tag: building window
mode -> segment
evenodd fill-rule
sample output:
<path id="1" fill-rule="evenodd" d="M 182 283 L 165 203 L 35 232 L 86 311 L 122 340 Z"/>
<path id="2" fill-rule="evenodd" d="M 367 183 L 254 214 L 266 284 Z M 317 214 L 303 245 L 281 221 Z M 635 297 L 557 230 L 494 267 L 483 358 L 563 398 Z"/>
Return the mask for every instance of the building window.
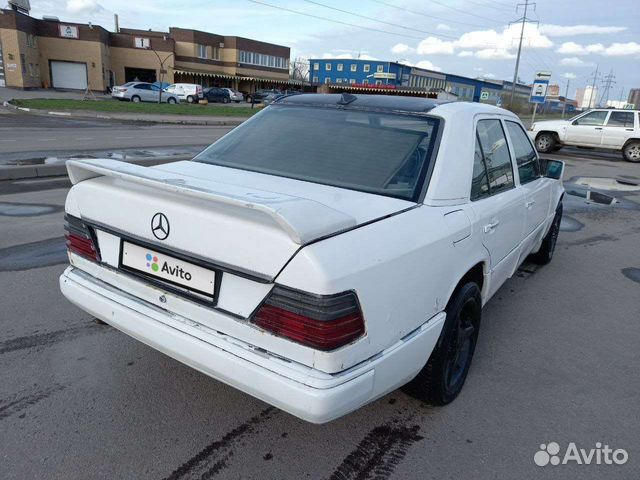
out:
<path id="1" fill-rule="evenodd" d="M 206 59 L 207 57 L 207 49 L 206 45 L 201 45 L 199 44 L 196 46 L 197 50 L 197 56 L 202 59 Z"/>
<path id="2" fill-rule="evenodd" d="M 288 58 L 256 53 L 254 52 L 240 51 L 239 58 L 240 63 L 283 69 L 289 69 L 289 62 Z M 219 52 L 218 57 L 214 59 L 219 59 Z"/>
<path id="3" fill-rule="evenodd" d="M 220 60 L 220 49 L 216 47 L 212 47 L 212 59 L 216 60 Z"/>
<path id="4" fill-rule="evenodd" d="M 336 81 L 336 83 L 342 83 L 342 78 L 337 78 Z"/>
<path id="5" fill-rule="evenodd" d="M 325 77 L 324 82 L 326 84 L 332 83 L 331 82 L 331 78 L 329 77 Z"/>
<path id="6" fill-rule="evenodd" d="M 384 65 L 378 65 L 376 68 L 377 73 L 383 73 L 384 71 Z"/>
<path id="7" fill-rule="evenodd" d="M 337 64 L 337 71 L 343 71 L 343 65 L 344 64 L 341 63 Z"/>
<path id="8" fill-rule="evenodd" d="M 313 76 L 313 80 L 312 78 L 313 83 L 318 83 L 319 81 L 319 80 L 318 76 Z"/>
<path id="9" fill-rule="evenodd" d="M 382 85 L 382 81 L 380 80 L 376 80 L 375 83 L 377 85 Z"/>
<path id="10" fill-rule="evenodd" d="M 320 67 L 320 64 L 317 62 L 315 62 L 313 66 L 313 70 L 316 71 L 318 71 Z"/>
<path id="11" fill-rule="evenodd" d="M 350 79 L 349 82 L 351 84 L 355 84 L 356 82 L 356 80 L 354 79 Z"/>
<path id="12" fill-rule="evenodd" d="M 36 48 L 37 46 L 37 38 L 35 35 L 29 34 L 27 36 L 27 47 Z"/>
<path id="13" fill-rule="evenodd" d="M 23 74 L 27 73 L 27 69 L 26 62 L 25 54 L 20 54 L 21 70 Z"/>
<path id="14" fill-rule="evenodd" d="M 150 38 L 136 37 L 134 39 L 134 47 L 137 48 L 146 49 L 150 48 Z"/>
<path id="15" fill-rule="evenodd" d="M 330 63 L 326 63 L 325 66 L 325 71 L 331 71 L 331 65 Z"/>
<path id="16" fill-rule="evenodd" d="M 350 67 L 350 71 L 353 72 L 357 72 L 357 64 L 351 64 Z"/>
<path id="17" fill-rule="evenodd" d="M 369 64 L 366 64 L 363 66 L 363 70 L 365 73 L 370 72 L 370 66 Z"/>
<path id="18" fill-rule="evenodd" d="M 364 79 L 362 83 L 366 85 L 369 84 L 369 80 L 368 79 Z"/>

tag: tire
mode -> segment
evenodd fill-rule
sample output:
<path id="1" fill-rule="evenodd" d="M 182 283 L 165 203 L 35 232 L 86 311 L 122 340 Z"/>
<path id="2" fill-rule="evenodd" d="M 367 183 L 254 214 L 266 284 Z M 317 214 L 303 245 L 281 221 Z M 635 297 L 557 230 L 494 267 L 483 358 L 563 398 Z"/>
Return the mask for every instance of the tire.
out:
<path id="1" fill-rule="evenodd" d="M 168 97 L 167 103 L 170 104 L 175 104 L 177 103 L 175 98 L 171 97 L 169 99 Z"/>
<path id="2" fill-rule="evenodd" d="M 188 103 L 192 104 L 196 103 L 196 101 L 194 97 L 190 95 L 186 97 L 186 99 Z"/>
<path id="3" fill-rule="evenodd" d="M 476 283 L 470 282 L 463 285 L 455 292 L 446 309 L 446 320 L 437 343 L 427 363 L 414 379 L 402 388 L 404 392 L 413 397 L 433 405 L 441 406 L 452 402 L 459 394 L 463 386 L 470 367 L 478 336 L 480 326 L 482 302 L 480 289 Z"/>
<path id="4" fill-rule="evenodd" d="M 539 251 L 531 255 L 531 261 L 540 265 L 545 265 L 551 262 L 553 257 L 560 229 L 560 227 L 563 211 L 563 204 L 559 202 L 551 227 L 549 231 L 543 240 Z"/>
<path id="5" fill-rule="evenodd" d="M 635 163 L 640 162 L 640 141 L 636 140 L 629 142 L 624 146 L 623 151 L 623 156 L 625 160 L 631 162 Z"/>
<path id="6" fill-rule="evenodd" d="M 240 103 L 240 100 L 235 100 L 235 103 L 238 104 Z"/>
<path id="7" fill-rule="evenodd" d="M 141 98 L 139 96 L 135 95 L 131 97 L 131 102 L 135 103 L 139 103 L 141 102 Z"/>
<path id="8" fill-rule="evenodd" d="M 554 135 L 550 133 L 540 133 L 536 138 L 535 142 L 535 146 L 538 152 L 544 153 L 548 153 L 554 151 L 557 143 Z"/>
<path id="9" fill-rule="evenodd" d="M 226 97 L 224 97 L 222 103 L 226 104 L 230 103 L 230 99 Z"/>

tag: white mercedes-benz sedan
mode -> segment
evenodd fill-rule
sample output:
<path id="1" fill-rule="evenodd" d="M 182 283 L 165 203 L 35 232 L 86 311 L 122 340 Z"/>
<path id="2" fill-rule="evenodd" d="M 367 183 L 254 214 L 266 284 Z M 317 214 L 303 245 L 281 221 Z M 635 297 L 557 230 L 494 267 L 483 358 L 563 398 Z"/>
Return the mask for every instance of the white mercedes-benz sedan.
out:
<path id="1" fill-rule="evenodd" d="M 552 259 L 562 213 L 562 161 L 541 162 L 519 119 L 509 111 L 476 103 L 436 103 L 427 99 L 389 96 L 303 94 L 281 98 L 190 160 L 146 168 L 111 160 L 67 161 L 72 186 L 66 201 L 66 233 L 70 264 L 59 280 L 62 292 L 70 301 L 105 322 L 148 345 L 200 371 L 308 421 L 321 424 L 341 416 L 400 387 L 431 404 L 444 405 L 456 398 L 467 376 L 478 337 L 482 307 L 527 257 L 544 264 Z"/>

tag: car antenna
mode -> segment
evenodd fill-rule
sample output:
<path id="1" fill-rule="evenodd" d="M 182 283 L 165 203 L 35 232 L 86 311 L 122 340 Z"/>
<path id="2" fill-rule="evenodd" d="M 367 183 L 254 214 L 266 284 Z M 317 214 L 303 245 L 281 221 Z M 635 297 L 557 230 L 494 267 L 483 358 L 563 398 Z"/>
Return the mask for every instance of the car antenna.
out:
<path id="1" fill-rule="evenodd" d="M 341 94 L 341 98 L 340 99 L 337 103 L 341 105 L 347 105 L 351 103 L 356 100 L 357 100 L 357 96 L 354 95 L 349 93 L 345 92 Z"/>

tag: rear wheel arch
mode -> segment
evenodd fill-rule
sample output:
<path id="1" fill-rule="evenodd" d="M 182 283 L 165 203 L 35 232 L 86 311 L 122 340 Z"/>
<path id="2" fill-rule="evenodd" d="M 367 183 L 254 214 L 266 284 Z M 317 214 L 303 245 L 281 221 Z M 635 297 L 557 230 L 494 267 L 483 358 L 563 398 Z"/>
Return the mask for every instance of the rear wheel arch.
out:
<path id="1" fill-rule="evenodd" d="M 482 293 L 485 285 L 484 279 L 487 267 L 486 261 L 480 261 L 467 270 L 467 271 L 461 278 L 455 287 L 451 292 L 447 300 L 447 306 L 452 300 L 458 291 L 467 283 L 472 282 L 476 284 Z"/>

